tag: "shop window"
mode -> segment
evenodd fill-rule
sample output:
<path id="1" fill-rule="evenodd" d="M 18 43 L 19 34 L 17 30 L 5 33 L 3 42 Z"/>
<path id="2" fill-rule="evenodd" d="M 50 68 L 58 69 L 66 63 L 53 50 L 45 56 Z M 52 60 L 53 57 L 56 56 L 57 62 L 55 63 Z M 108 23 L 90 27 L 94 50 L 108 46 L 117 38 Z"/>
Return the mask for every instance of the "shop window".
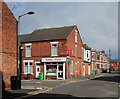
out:
<path id="1" fill-rule="evenodd" d="M 57 65 L 47 65 L 46 70 L 46 74 L 49 75 L 57 75 Z"/>
<path id="2" fill-rule="evenodd" d="M 58 43 L 52 42 L 51 43 L 51 56 L 57 56 L 58 54 Z"/>
<path id="3" fill-rule="evenodd" d="M 26 44 L 26 57 L 31 57 L 31 44 Z"/>

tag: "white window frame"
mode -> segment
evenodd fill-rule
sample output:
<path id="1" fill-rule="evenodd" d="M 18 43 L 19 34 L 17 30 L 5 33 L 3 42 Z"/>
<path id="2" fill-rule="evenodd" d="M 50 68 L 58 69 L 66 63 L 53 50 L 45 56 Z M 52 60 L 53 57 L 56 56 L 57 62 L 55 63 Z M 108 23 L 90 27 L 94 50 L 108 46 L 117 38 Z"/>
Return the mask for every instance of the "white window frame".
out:
<path id="1" fill-rule="evenodd" d="M 32 73 L 29 71 L 31 71 L 30 67 L 31 69 L 30 63 L 32 63 L 32 68 L 33 68 L 33 64 L 34 60 L 26 60 L 22 61 L 24 62 L 24 74 L 29 74 L 34 74 L 33 71 L 34 73 L 34 68 L 32 71 Z M 25 71 L 25 63 L 28 63 L 27 71 L 28 69 L 27 73 Z"/>
<path id="2" fill-rule="evenodd" d="M 51 56 L 58 56 L 58 43 L 60 42 L 50 42 L 51 46 Z M 52 54 L 52 44 L 57 44 L 57 54 L 55 55 Z"/>
<path id="3" fill-rule="evenodd" d="M 77 45 L 75 45 L 75 56 L 77 59 Z"/>
<path id="4" fill-rule="evenodd" d="M 75 30 L 75 41 L 77 44 L 77 38 L 78 32 L 79 31 Z"/>
<path id="5" fill-rule="evenodd" d="M 73 74 L 73 61 L 71 61 L 70 66 L 70 74 Z"/>
<path id="6" fill-rule="evenodd" d="M 31 47 L 32 43 L 29 43 L 25 44 L 25 57 L 31 57 L 31 52 L 30 50 L 30 55 L 27 56 L 27 46 L 30 46 L 30 49 L 31 51 Z"/>

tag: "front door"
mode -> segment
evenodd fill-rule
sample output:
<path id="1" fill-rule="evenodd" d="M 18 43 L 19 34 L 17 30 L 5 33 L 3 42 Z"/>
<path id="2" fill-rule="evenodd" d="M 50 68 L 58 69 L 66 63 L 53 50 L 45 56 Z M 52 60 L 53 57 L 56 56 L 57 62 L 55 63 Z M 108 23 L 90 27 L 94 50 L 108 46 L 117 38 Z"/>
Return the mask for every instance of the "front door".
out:
<path id="1" fill-rule="evenodd" d="M 90 75 L 90 65 L 88 65 L 88 75 Z"/>
<path id="2" fill-rule="evenodd" d="M 36 78 L 39 78 L 40 68 L 40 63 L 36 63 Z"/>
<path id="3" fill-rule="evenodd" d="M 58 75 L 57 73 L 57 79 L 63 79 L 63 64 L 59 64 L 58 67 L 58 73 L 57 71 Z"/>
<path id="4" fill-rule="evenodd" d="M 83 76 L 85 76 L 85 64 L 83 64 Z"/>

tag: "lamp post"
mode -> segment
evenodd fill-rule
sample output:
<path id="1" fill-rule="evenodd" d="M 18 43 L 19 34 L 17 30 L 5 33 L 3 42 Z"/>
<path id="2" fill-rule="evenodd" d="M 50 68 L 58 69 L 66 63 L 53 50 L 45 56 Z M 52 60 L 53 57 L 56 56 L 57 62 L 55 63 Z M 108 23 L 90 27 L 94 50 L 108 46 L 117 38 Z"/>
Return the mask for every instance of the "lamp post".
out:
<path id="1" fill-rule="evenodd" d="M 31 12 L 28 12 L 22 15 L 18 16 L 18 75 L 20 78 L 20 19 L 21 17 L 27 15 L 31 15 L 35 13 L 33 11 L 29 11 Z"/>

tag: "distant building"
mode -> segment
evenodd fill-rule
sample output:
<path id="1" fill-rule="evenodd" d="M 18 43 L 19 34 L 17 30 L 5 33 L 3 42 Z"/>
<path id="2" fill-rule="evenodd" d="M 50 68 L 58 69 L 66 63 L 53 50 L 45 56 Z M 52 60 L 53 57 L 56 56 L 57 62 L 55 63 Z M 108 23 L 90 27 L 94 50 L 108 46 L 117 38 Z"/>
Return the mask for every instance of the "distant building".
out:
<path id="1" fill-rule="evenodd" d="M 91 50 L 90 46 L 89 48 L 87 44 L 83 44 L 83 48 L 82 48 L 84 53 L 84 57 L 83 68 L 83 76 L 87 75 L 91 75 L 92 71 L 91 62 Z"/>
<path id="2" fill-rule="evenodd" d="M 110 68 L 115 70 L 115 71 L 119 70 L 119 60 L 117 59 L 111 59 L 110 62 Z"/>
<path id="3" fill-rule="evenodd" d="M 1 41 L 0 42 L 0 59 L 1 57 L 0 61 L 1 59 L 0 64 L 0 72 L 2 72 L 3 86 L 4 87 L 7 89 L 10 89 L 11 87 L 11 76 L 17 76 L 17 65 L 18 67 L 17 58 L 17 21 L 16 19 L 10 10 L 5 3 L 6 2 L 0 2 L 0 8 L 1 6 L 2 10 L 0 10 L 0 15 L 3 17 L 0 17 L 0 24 L 1 22 L 0 26 L 2 27 L 2 32 L 0 32 L 0 38 L 1 36 L 0 40 L 3 40 Z M 2 65 L 1 63 L 2 61 Z"/>
<path id="4" fill-rule="evenodd" d="M 52 28 L 36 30 L 27 36 L 25 38 L 25 35 L 22 35 L 21 38 L 23 37 L 25 39 L 21 40 L 22 56 L 22 79 L 23 79 L 29 76 L 29 78 L 37 78 L 39 77 L 39 73 L 43 73 L 44 77 L 44 79 L 50 79 L 48 78 L 55 79 L 66 79 L 70 77 L 76 77 L 82 75 L 83 75 L 83 66 L 82 61 L 83 63 L 82 54 L 82 42 L 79 31 L 78 32 L 77 26 L 66 26 L 64 27 Z"/>

